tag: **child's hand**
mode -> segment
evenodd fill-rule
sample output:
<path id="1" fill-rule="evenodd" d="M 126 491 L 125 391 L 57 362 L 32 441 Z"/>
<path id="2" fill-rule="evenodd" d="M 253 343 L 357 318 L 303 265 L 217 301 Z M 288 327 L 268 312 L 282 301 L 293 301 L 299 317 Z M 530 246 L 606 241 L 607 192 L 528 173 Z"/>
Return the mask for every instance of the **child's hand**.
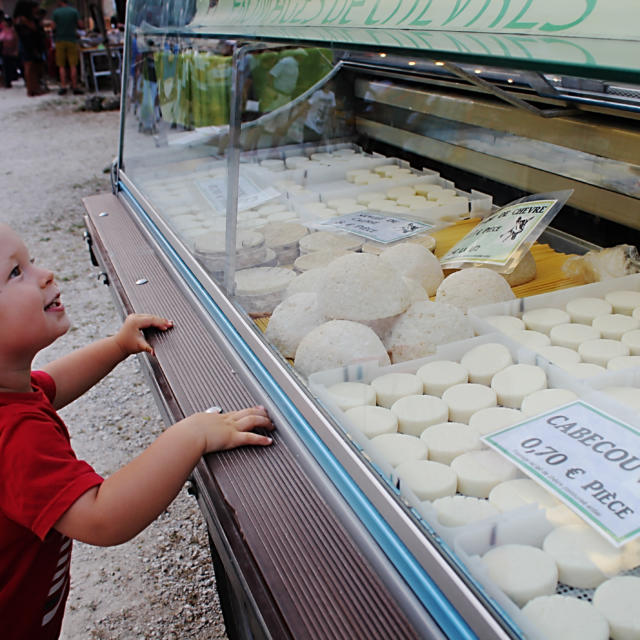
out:
<path id="1" fill-rule="evenodd" d="M 252 429 L 259 427 L 271 430 L 275 428 L 263 406 L 259 406 L 223 414 L 211 413 L 198 413 L 180 421 L 187 427 L 195 430 L 204 437 L 204 453 L 229 449 L 246 445 L 269 445 L 273 441 L 269 437 L 252 432 Z"/>
<path id="2" fill-rule="evenodd" d="M 143 329 L 152 328 L 164 331 L 174 326 L 171 321 L 161 317 L 149 314 L 131 314 L 125 320 L 122 327 L 114 337 L 114 339 L 119 347 L 126 356 L 142 352 L 147 352 L 154 356 L 154 350 L 148 342 L 142 332 Z"/>

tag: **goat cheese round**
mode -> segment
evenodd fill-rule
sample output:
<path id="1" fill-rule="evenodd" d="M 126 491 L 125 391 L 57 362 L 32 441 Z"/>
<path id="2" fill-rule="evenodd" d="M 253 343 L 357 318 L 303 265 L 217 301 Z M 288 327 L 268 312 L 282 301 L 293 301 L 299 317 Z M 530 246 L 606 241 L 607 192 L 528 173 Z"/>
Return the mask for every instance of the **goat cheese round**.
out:
<path id="1" fill-rule="evenodd" d="M 524 346 L 534 350 L 543 347 L 551 345 L 551 340 L 547 334 L 537 331 L 527 329 L 520 331 L 515 331 L 509 334 L 511 338 Z"/>
<path id="2" fill-rule="evenodd" d="M 399 477 L 416 496 L 422 501 L 427 500 L 431 501 L 441 497 L 454 495 L 456 491 L 457 480 L 456 473 L 448 466 L 437 462 L 425 460 L 418 460 L 402 463 L 396 469 Z"/>
<path id="3" fill-rule="evenodd" d="M 620 340 L 624 344 L 629 348 L 631 355 L 638 356 L 640 355 L 640 328 L 635 330 L 631 330 L 623 334 Z"/>
<path id="4" fill-rule="evenodd" d="M 597 339 L 601 336 L 598 330 L 585 324 L 571 323 L 556 325 L 550 331 L 549 336 L 553 345 L 562 346 L 574 349 L 578 349 L 581 343 L 590 340 Z"/>
<path id="5" fill-rule="evenodd" d="M 595 297 L 579 297 L 567 302 L 565 308 L 571 317 L 571 322 L 590 325 L 595 317 L 612 312 L 613 306 L 605 300 Z"/>
<path id="6" fill-rule="evenodd" d="M 413 395 L 404 397 L 396 401 L 391 407 L 392 412 L 398 417 L 399 432 L 419 436 L 428 426 L 447 421 L 449 412 L 447 404 L 440 398 L 434 396 L 424 395 Z"/>
<path id="7" fill-rule="evenodd" d="M 640 328 L 640 321 L 631 316 L 619 313 L 597 316 L 592 322 L 592 326 L 600 332 L 602 338 L 616 340 L 620 340 L 624 333 Z"/>
<path id="8" fill-rule="evenodd" d="M 460 363 L 469 373 L 469 381 L 475 383 L 489 385 L 494 375 L 500 371 L 513 363 L 510 351 L 506 346 L 500 343 L 486 343 L 477 346 L 469 350 L 461 359 Z"/>
<path id="9" fill-rule="evenodd" d="M 332 399 L 341 410 L 347 411 L 355 407 L 366 405 L 375 406 L 376 400 L 376 393 L 370 385 L 355 381 L 353 382 L 342 382 L 334 384 L 327 388 L 328 393 Z"/>
<path id="10" fill-rule="evenodd" d="M 354 425 L 354 426 L 368 438 L 372 438 L 384 434 L 391 434 L 397 432 L 397 418 L 391 411 L 382 407 L 365 405 L 354 407 L 346 411 L 346 416 Z"/>
<path id="11" fill-rule="evenodd" d="M 420 437 L 427 444 L 429 451 L 429 460 L 449 465 L 454 458 L 469 451 L 480 449 L 481 443 L 478 434 L 466 424 L 457 422 L 444 422 L 429 427 L 423 431 Z"/>
<path id="12" fill-rule="evenodd" d="M 480 267 L 472 267 L 455 272 L 446 277 L 438 287 L 436 294 L 436 302 L 442 302 L 454 305 L 465 312 L 472 307 L 510 300 L 515 298 L 514 294 L 506 280 L 498 273 L 489 269 Z"/>
<path id="13" fill-rule="evenodd" d="M 565 310 L 554 308 L 539 308 L 524 312 L 522 318 L 527 329 L 528 329 L 548 334 L 552 327 L 561 324 L 565 324 L 570 322 L 570 315 Z"/>
<path id="14" fill-rule="evenodd" d="M 607 370 L 603 367 L 592 363 L 580 362 L 572 363 L 562 364 L 561 367 L 569 374 L 579 379 L 587 379 L 601 374 Z"/>
<path id="15" fill-rule="evenodd" d="M 510 426 L 523 420 L 524 416 L 520 410 L 506 407 L 489 407 L 480 410 L 474 413 L 469 420 L 469 427 L 475 430 L 479 436 L 487 435 L 505 427 Z"/>
<path id="16" fill-rule="evenodd" d="M 400 433 L 390 433 L 374 437 L 371 442 L 382 458 L 388 462 L 392 467 L 396 467 L 405 462 L 416 460 L 426 460 L 428 456 L 428 448 L 425 442 L 412 435 Z"/>
<path id="17" fill-rule="evenodd" d="M 386 249 L 380 253 L 380 258 L 390 264 L 406 277 L 411 278 L 420 283 L 429 296 L 433 296 L 444 277 L 440 262 L 431 251 L 421 245 L 408 243 L 404 243 Z"/>
<path id="18" fill-rule="evenodd" d="M 452 461 L 451 466 L 458 475 L 458 490 L 461 494 L 483 498 L 487 498 L 491 490 L 499 483 L 515 478 L 518 472 L 516 467 L 499 454 L 491 450 L 479 450 L 465 453 L 457 457 Z"/>
<path id="19" fill-rule="evenodd" d="M 580 362 L 580 356 L 575 350 L 570 348 L 552 345 L 535 348 L 536 352 L 549 361 L 560 366 L 567 364 L 572 364 Z"/>
<path id="20" fill-rule="evenodd" d="M 462 384 L 468 382 L 468 373 L 467 369 L 457 362 L 446 360 L 435 360 L 427 363 L 420 367 L 416 374 L 421 380 L 423 384 L 423 392 L 426 394 L 441 397 L 445 390 L 457 384 Z"/>
<path id="21" fill-rule="evenodd" d="M 558 580 L 558 572 L 554 560 L 542 550 L 532 546 L 515 544 L 506 544 L 492 549 L 483 555 L 482 560 L 488 571 L 490 577 L 517 605 L 521 607 L 534 598 L 555 593 Z"/>
<path id="22" fill-rule="evenodd" d="M 378 405 L 389 409 L 398 399 L 406 396 L 423 394 L 423 385 L 421 380 L 418 376 L 408 373 L 394 372 L 374 378 L 371 382 L 371 386 L 375 391 Z"/>
<path id="23" fill-rule="evenodd" d="M 632 290 L 620 290 L 618 291 L 612 291 L 605 294 L 605 300 L 612 305 L 614 313 L 618 313 L 622 314 L 631 315 L 635 308 L 640 307 L 640 292 Z"/>
<path id="24" fill-rule="evenodd" d="M 614 357 L 609 360 L 607 364 L 607 370 L 619 370 L 623 369 L 636 367 L 640 367 L 640 355 L 630 355 L 626 356 L 620 356 Z"/>
<path id="25" fill-rule="evenodd" d="M 477 498 L 459 495 L 454 495 L 435 499 L 432 503 L 437 515 L 438 521 L 445 526 L 453 527 L 462 526 L 489 518 L 493 517 L 499 513 L 497 509 L 487 501 Z"/>
<path id="26" fill-rule="evenodd" d="M 606 367 L 609 360 L 615 357 L 629 355 L 629 347 L 617 340 L 609 339 L 596 339 L 583 342 L 578 346 L 578 352 L 584 362 L 588 362 Z"/>
<path id="27" fill-rule="evenodd" d="M 526 416 L 531 416 L 543 413 L 554 408 L 571 402 L 579 398 L 577 394 L 571 390 L 559 388 L 554 388 L 550 389 L 543 389 L 535 392 L 525 397 L 522 402 L 521 409 L 522 413 Z"/>
<path id="28" fill-rule="evenodd" d="M 487 322 L 496 329 L 507 334 L 525 329 L 524 322 L 519 318 L 515 316 L 503 315 L 492 315 L 483 317 L 483 320 Z"/>
<path id="29" fill-rule="evenodd" d="M 495 391 L 491 388 L 482 384 L 470 383 L 453 385 L 443 392 L 442 398 L 447 404 L 449 408 L 449 416 L 452 421 L 467 423 L 473 414 L 481 409 L 494 406 L 498 403 Z"/>
<path id="30" fill-rule="evenodd" d="M 640 636 L 640 616 L 638 610 L 638 604 L 640 596 L 640 578 L 636 576 L 619 576 L 610 579 L 598 586 L 593 596 L 593 605 L 606 619 L 609 625 L 610 637 L 614 640 L 638 640 Z"/>
<path id="31" fill-rule="evenodd" d="M 515 364 L 509 366 L 495 374 L 491 382 L 491 387 L 496 393 L 499 404 L 506 407 L 516 408 L 520 408 L 524 397 L 547 387 L 547 383 L 545 371 L 535 365 L 521 364 Z"/>

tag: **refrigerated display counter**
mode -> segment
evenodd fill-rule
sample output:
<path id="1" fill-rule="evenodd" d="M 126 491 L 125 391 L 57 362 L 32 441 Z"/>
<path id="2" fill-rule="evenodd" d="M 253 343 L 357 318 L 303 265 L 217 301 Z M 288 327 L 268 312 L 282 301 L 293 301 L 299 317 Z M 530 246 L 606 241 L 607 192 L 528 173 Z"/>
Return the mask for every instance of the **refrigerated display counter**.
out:
<path id="1" fill-rule="evenodd" d="M 481 492 L 463 489 L 460 471 L 455 488 L 424 495 L 349 414 L 350 403 L 336 396 L 334 385 L 371 390 L 374 379 L 390 374 L 411 376 L 434 360 L 460 364 L 472 349 L 498 344 L 512 365 L 537 368 L 549 388 L 563 389 L 633 425 L 633 413 L 605 395 L 608 375 L 618 376 L 616 385 L 634 386 L 634 363 L 588 382 L 487 322 L 488 311 L 457 310 L 425 339 L 396 343 L 400 320 L 431 303 L 443 275 L 438 260 L 481 221 L 512 200 L 533 194 L 566 193 L 569 200 L 529 250 L 529 274 L 512 284 L 495 315 L 518 317 L 548 304 L 559 309 L 578 296 L 605 297 L 611 289 L 583 290 L 580 275 L 562 268 L 568 258 L 617 244 L 636 245 L 640 227 L 638 38 L 615 19 L 629 3 L 571 2 L 561 8 L 544 1 L 516 3 L 485 2 L 482 7 L 441 2 L 389 3 L 322 3 L 180 2 L 158 5 L 140 0 L 128 3 L 119 149 L 112 173 L 112 192 L 85 199 L 88 244 L 123 313 L 148 311 L 172 318 L 174 330 L 152 337 L 157 358 L 145 360 L 150 383 L 167 424 L 214 405 L 230 411 L 252 404 L 265 404 L 277 427 L 271 448 L 241 449 L 204 457 L 190 479 L 210 535 L 212 557 L 229 637 L 289 638 L 543 638 L 546 631 L 520 608 L 537 595 L 565 594 L 574 602 L 591 603 L 596 586 L 565 584 L 566 570 L 520 598 L 487 569 L 486 553 L 508 545 L 527 546 L 544 555 L 544 541 L 556 528 L 543 508 L 499 509 Z M 625 543 L 600 582 L 634 571 L 635 542 L 620 534 L 611 547 Z M 558 503 L 562 526 L 585 527 L 591 516 Z M 438 497 L 458 498 L 453 519 L 434 507 Z M 451 471 L 452 461 L 432 443 L 430 462 Z M 530 479 L 510 465 L 501 481 Z M 624 270 L 638 271 L 633 251 L 626 249 Z M 398 427 L 407 437 L 420 435 L 412 421 Z M 450 407 L 443 421 L 469 423 Z M 627 275 L 624 290 L 640 290 L 636 277 Z M 478 516 L 457 518 L 469 508 L 478 509 Z M 425 439 L 413 438 L 413 455 Z M 493 403 L 509 407 L 499 392 Z M 468 451 L 487 447 L 477 439 Z"/>

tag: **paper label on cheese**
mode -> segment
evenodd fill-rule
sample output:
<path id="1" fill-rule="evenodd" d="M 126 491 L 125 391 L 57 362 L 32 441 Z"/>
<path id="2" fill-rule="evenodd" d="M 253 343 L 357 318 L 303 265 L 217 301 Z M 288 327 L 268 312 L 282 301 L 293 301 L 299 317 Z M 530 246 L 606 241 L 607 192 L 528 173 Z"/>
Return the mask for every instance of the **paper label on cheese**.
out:
<path id="1" fill-rule="evenodd" d="M 640 432 L 631 426 L 582 401 L 578 400 L 483 437 L 485 443 L 505 456 L 530 476 L 560 499 L 590 525 L 616 546 L 621 546 L 640 535 Z"/>
<path id="2" fill-rule="evenodd" d="M 256 207 L 269 201 L 281 195 L 279 191 L 273 187 L 261 188 L 247 177 L 240 175 L 238 182 L 238 187 L 237 210 L 242 211 Z M 196 185 L 204 196 L 219 214 L 226 214 L 227 198 L 227 189 L 228 181 L 226 177 L 214 178 L 196 181 Z"/>
<path id="3" fill-rule="evenodd" d="M 331 228 L 340 231 L 344 231 L 367 238 L 371 240 L 385 244 L 404 239 L 433 228 L 433 225 L 418 221 L 399 217 L 373 213 L 366 210 L 328 219 L 312 226 L 319 229 Z"/>

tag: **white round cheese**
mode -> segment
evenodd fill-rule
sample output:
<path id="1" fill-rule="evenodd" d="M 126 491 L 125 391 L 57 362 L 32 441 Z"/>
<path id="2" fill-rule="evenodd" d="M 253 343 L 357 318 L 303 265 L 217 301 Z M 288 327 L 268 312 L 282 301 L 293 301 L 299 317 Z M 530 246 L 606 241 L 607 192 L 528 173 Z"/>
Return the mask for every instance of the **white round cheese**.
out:
<path id="1" fill-rule="evenodd" d="M 398 475 L 403 483 L 422 501 L 428 500 L 432 501 L 438 498 L 455 494 L 457 482 L 456 473 L 448 466 L 437 462 L 421 460 L 402 463 L 396 468 Z"/>
<path id="2" fill-rule="evenodd" d="M 520 410 L 506 407 L 488 407 L 475 412 L 471 417 L 469 421 L 469 427 L 475 430 L 479 436 L 487 435 L 505 427 L 510 426 L 523 420 L 524 416 Z"/>
<path id="3" fill-rule="evenodd" d="M 284 297 L 287 298 L 296 294 L 305 293 L 311 293 L 316 294 L 320 288 L 327 271 L 323 268 L 316 268 L 301 273 L 290 282 L 285 292 Z"/>
<path id="4" fill-rule="evenodd" d="M 370 385 L 358 382 L 343 382 L 332 385 L 326 389 L 332 399 L 341 410 L 347 411 L 355 407 L 366 405 L 375 406 L 376 400 L 376 393 Z"/>
<path id="5" fill-rule="evenodd" d="M 322 251 L 327 250 L 336 252 L 353 251 L 357 251 L 363 243 L 362 239 L 356 236 L 349 234 L 340 234 L 323 231 L 318 231 L 306 235 L 299 240 L 300 252 L 303 254 L 310 253 L 314 251 Z"/>
<path id="6" fill-rule="evenodd" d="M 498 510 L 492 505 L 488 501 L 473 497 L 458 495 L 437 498 L 432 503 L 437 515 L 438 521 L 445 526 L 453 527 L 462 526 L 492 517 L 498 514 Z"/>
<path id="7" fill-rule="evenodd" d="M 531 416 L 543 413 L 554 408 L 571 402 L 579 398 L 577 394 L 571 390 L 559 388 L 554 388 L 550 389 L 542 389 L 527 396 L 522 400 L 521 411 L 526 416 Z"/>
<path id="8" fill-rule="evenodd" d="M 553 557 L 557 564 L 560 582 L 573 587 L 587 589 L 596 587 L 608 577 L 618 574 L 622 567 L 622 551 L 616 548 L 608 542 L 597 532 L 587 525 L 569 525 L 553 529 L 546 537 L 543 544 L 543 549 Z"/>
<path id="9" fill-rule="evenodd" d="M 577 349 L 582 342 L 599 338 L 600 334 L 598 330 L 585 324 L 571 323 L 561 325 L 557 325 L 550 330 L 549 336 L 553 345 L 562 346 L 573 349 Z"/>
<path id="10" fill-rule="evenodd" d="M 519 318 L 515 316 L 503 315 L 492 315 L 483 317 L 483 320 L 487 322 L 500 332 L 508 334 L 517 331 L 525 330 L 524 322 Z"/>
<path id="11" fill-rule="evenodd" d="M 607 370 L 618 370 L 636 367 L 640 367 L 640 355 L 629 355 L 627 356 L 620 356 L 614 357 L 609 360 L 607 364 Z"/>
<path id="12" fill-rule="evenodd" d="M 372 439 L 372 443 L 382 458 L 386 460 L 392 467 L 396 467 L 405 462 L 417 460 L 426 460 L 428 456 L 428 448 L 425 442 L 420 440 L 418 437 L 401 433 L 391 433 L 377 436 Z"/>
<path id="13" fill-rule="evenodd" d="M 572 364 L 580 362 L 580 356 L 576 350 L 565 347 L 552 345 L 540 347 L 535 349 L 536 352 L 549 361 L 560 366 L 567 364 Z"/>
<path id="14" fill-rule="evenodd" d="M 449 416 L 452 421 L 467 423 L 473 414 L 481 409 L 494 406 L 498 403 L 495 391 L 491 388 L 482 384 L 470 383 L 453 385 L 443 392 L 442 398 L 447 404 L 449 408 Z"/>
<path id="15" fill-rule="evenodd" d="M 447 276 L 439 286 L 436 295 L 436 301 L 451 304 L 466 312 L 471 307 L 510 300 L 515 298 L 514 294 L 506 280 L 498 273 L 489 269 L 481 267 L 474 267 L 460 270 Z"/>
<path id="16" fill-rule="evenodd" d="M 386 194 L 387 198 L 394 200 L 394 201 L 403 196 L 411 196 L 415 195 L 415 189 L 411 186 L 407 185 L 405 186 L 399 186 L 393 187 L 387 190 Z"/>
<path id="17" fill-rule="evenodd" d="M 273 312 L 276 307 L 284 298 L 287 287 L 296 278 L 296 274 L 292 270 L 280 267 L 256 267 L 237 271 L 235 275 L 235 295 L 237 302 L 250 314 L 268 314 Z"/>
<path id="18" fill-rule="evenodd" d="M 579 362 L 577 363 L 572 363 L 562 364 L 561 367 L 569 374 L 579 379 L 587 379 L 601 374 L 607 370 L 603 367 L 592 363 Z"/>
<path id="19" fill-rule="evenodd" d="M 406 277 L 411 278 L 420 283 L 429 296 L 433 296 L 444 277 L 440 262 L 429 249 L 418 244 L 405 243 L 386 249 L 380 253 L 380 258 L 390 264 Z"/>
<path id="20" fill-rule="evenodd" d="M 468 373 L 467 369 L 457 362 L 446 360 L 438 360 L 427 363 L 419 368 L 416 374 L 422 381 L 423 385 L 423 392 L 426 394 L 441 397 L 445 390 L 457 384 L 467 383 L 468 379 Z"/>
<path id="21" fill-rule="evenodd" d="M 406 396 L 423 394 L 423 385 L 421 380 L 418 376 L 408 373 L 394 372 L 374 378 L 370 383 L 376 394 L 377 400 L 377 404 L 382 407 L 389 408 L 399 399 Z"/>
<path id="22" fill-rule="evenodd" d="M 491 490 L 498 484 L 514 478 L 517 474 L 517 468 L 503 457 L 492 450 L 479 450 L 465 453 L 457 457 L 452 461 L 451 466 L 458 475 L 458 490 L 461 494 L 483 498 L 487 498 Z"/>
<path id="23" fill-rule="evenodd" d="M 547 387 L 547 383 L 545 371 L 535 365 L 521 364 L 514 364 L 500 371 L 492 378 L 491 387 L 496 393 L 500 405 L 513 408 L 520 408 L 524 397 Z"/>
<path id="24" fill-rule="evenodd" d="M 526 329 L 528 330 L 516 331 L 509 334 L 512 339 L 525 346 L 534 350 L 550 345 L 551 341 L 548 335 L 544 333 Z"/>
<path id="25" fill-rule="evenodd" d="M 356 198 L 357 203 L 364 205 L 368 205 L 372 202 L 377 200 L 381 200 L 385 199 L 385 194 L 380 192 L 369 191 L 358 195 Z"/>
<path id="26" fill-rule="evenodd" d="M 480 449 L 481 443 L 478 434 L 466 424 L 457 422 L 445 422 L 428 427 L 423 431 L 420 437 L 427 444 L 429 451 L 429 460 L 449 465 L 454 458 L 469 451 Z"/>
<path id="27" fill-rule="evenodd" d="M 404 397 L 398 400 L 392 405 L 391 409 L 398 419 L 399 431 L 407 434 L 419 436 L 428 426 L 448 421 L 448 405 L 440 398 L 434 396 L 424 395 L 413 395 Z"/>
<path id="28" fill-rule="evenodd" d="M 598 586 L 593 596 L 593 605 L 606 619 L 609 625 L 610 637 L 614 640 L 638 640 L 640 636 L 640 615 L 637 604 L 640 600 L 640 578 L 636 576 L 619 576 L 610 579 Z"/>
<path id="29" fill-rule="evenodd" d="M 469 373 L 469 381 L 475 383 L 489 385 L 494 375 L 500 371 L 513 363 L 510 351 L 506 346 L 500 343 L 487 343 L 477 346 L 468 351 L 461 359 L 460 363 Z"/>
<path id="30" fill-rule="evenodd" d="M 606 367 L 609 360 L 614 357 L 629 355 L 629 348 L 620 341 L 611 339 L 596 339 L 583 342 L 578 346 L 578 352 L 584 362 L 588 362 Z"/>
<path id="31" fill-rule="evenodd" d="M 594 318 L 600 315 L 611 313 L 613 309 L 612 305 L 605 300 L 595 297 L 579 297 L 567 302 L 565 308 L 571 317 L 571 322 L 576 323 L 591 325 Z"/>
<path id="32" fill-rule="evenodd" d="M 368 438 L 372 438 L 384 434 L 391 434 L 397 432 L 397 418 L 391 411 L 382 407 L 374 406 L 357 406 L 346 411 L 346 415 L 356 428 Z"/>
<path id="33" fill-rule="evenodd" d="M 540 549 L 528 545 L 508 544 L 493 548 L 483 555 L 482 560 L 488 571 L 490 579 L 509 596 L 520 608 L 535 597 L 555 594 L 558 578 L 558 572 L 554 560 L 546 553 Z"/>
<path id="34" fill-rule="evenodd" d="M 617 291 L 612 291 L 605 294 L 605 300 L 612 305 L 614 313 L 617 313 L 631 315 L 635 308 L 640 307 L 640 292 L 632 290 L 621 290 Z"/>
<path id="35" fill-rule="evenodd" d="M 522 610 L 523 614 L 535 625 L 537 631 L 547 640 L 609 640 L 609 625 L 604 615 L 597 610 L 591 603 L 577 598 L 559 595 L 548 595 L 538 597 L 528 602 Z"/>
<path id="36" fill-rule="evenodd" d="M 640 355 L 640 328 L 635 330 L 631 330 L 623 334 L 620 339 L 622 343 L 629 347 L 631 355 L 637 356 Z"/>
<path id="37" fill-rule="evenodd" d="M 561 309 L 553 308 L 539 308 L 527 311 L 523 313 L 522 318 L 527 329 L 528 329 L 548 334 L 552 327 L 561 324 L 569 323 L 571 319 L 569 313 Z"/>
<path id="38" fill-rule="evenodd" d="M 595 317 L 591 325 L 600 332 L 602 338 L 617 340 L 621 339 L 622 335 L 629 331 L 640 329 L 640 321 L 631 316 L 620 313 L 615 313 Z"/>

